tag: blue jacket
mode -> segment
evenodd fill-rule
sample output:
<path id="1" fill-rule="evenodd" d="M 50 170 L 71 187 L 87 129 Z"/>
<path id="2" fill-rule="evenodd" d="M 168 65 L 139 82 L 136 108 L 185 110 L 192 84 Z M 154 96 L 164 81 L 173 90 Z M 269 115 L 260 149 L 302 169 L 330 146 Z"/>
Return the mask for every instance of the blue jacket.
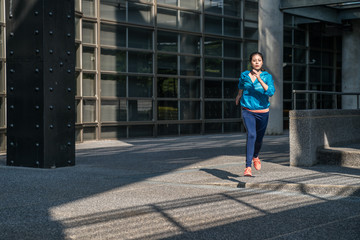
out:
<path id="1" fill-rule="evenodd" d="M 269 99 L 275 93 L 275 89 L 273 80 L 272 75 L 265 71 L 260 74 L 261 79 L 269 86 L 266 92 L 264 90 L 260 83 L 256 78 L 253 84 L 249 75 L 250 71 L 245 71 L 240 75 L 239 81 L 238 88 L 243 90 L 243 94 L 240 102 L 241 106 L 247 108 L 251 110 L 261 110 L 269 108 L 270 104 Z"/>

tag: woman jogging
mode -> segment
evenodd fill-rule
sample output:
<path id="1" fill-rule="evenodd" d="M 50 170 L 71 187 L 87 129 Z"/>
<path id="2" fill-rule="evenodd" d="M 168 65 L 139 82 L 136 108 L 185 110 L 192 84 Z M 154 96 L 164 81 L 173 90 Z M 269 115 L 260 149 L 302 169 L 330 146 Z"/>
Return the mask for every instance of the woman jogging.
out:
<path id="1" fill-rule="evenodd" d="M 246 155 L 246 167 L 244 172 L 244 176 L 252 176 L 251 169 L 252 162 L 254 162 L 254 167 L 257 171 L 261 169 L 261 163 L 259 159 L 259 154 L 267 125 L 269 116 L 269 108 L 270 104 L 269 99 L 275 93 L 275 89 L 272 76 L 262 68 L 263 64 L 263 55 L 259 52 L 255 52 L 250 55 L 249 60 L 251 64 L 252 70 L 243 72 L 240 77 L 238 86 L 239 90 L 236 99 L 236 106 L 240 103 L 242 110 L 242 118 L 247 132 Z"/>

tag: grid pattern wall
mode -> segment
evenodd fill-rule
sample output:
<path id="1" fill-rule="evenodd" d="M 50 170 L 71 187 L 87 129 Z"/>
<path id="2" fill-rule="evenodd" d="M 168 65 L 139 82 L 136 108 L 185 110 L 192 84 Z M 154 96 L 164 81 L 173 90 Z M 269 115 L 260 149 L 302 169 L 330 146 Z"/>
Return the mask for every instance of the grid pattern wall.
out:
<path id="1" fill-rule="evenodd" d="M 341 30 L 336 24 L 322 23 L 308 19 L 286 14 L 284 14 L 284 35 L 283 84 L 283 88 L 284 129 L 288 128 L 289 124 L 289 110 L 291 110 L 294 102 L 292 90 L 336 91 L 341 92 L 341 72 L 342 58 L 341 53 L 342 49 Z M 312 103 L 312 95 L 297 94 L 296 109 L 306 109 L 313 108 Z M 335 98 L 330 95 L 318 95 L 316 108 L 321 109 L 332 108 Z M 338 104 L 339 108 L 342 105 Z"/>
<path id="2" fill-rule="evenodd" d="M 214 133 L 234 132 L 243 130 L 240 119 L 240 109 L 233 104 L 237 91 L 238 77 L 242 71 L 248 68 L 247 56 L 258 49 L 258 0 L 100 0 L 76 0 L 76 47 L 77 55 L 76 72 L 77 92 L 76 96 L 77 116 L 77 126 L 76 135 L 77 141 L 133 137 Z"/>

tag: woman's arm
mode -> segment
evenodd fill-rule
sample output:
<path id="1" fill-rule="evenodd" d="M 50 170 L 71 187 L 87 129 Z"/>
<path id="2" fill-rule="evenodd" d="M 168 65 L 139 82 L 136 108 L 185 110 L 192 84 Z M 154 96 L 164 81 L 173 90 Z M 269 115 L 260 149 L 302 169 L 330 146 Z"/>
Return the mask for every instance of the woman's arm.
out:
<path id="1" fill-rule="evenodd" d="M 235 105 L 238 105 L 242 96 L 243 92 L 243 89 L 239 89 L 238 93 L 236 97 L 235 103 L 237 104 Z"/>
<path id="2" fill-rule="evenodd" d="M 260 74 L 259 72 L 253 71 L 252 70 L 253 74 L 255 74 L 256 77 L 262 86 L 265 92 L 268 90 L 268 85 L 261 79 Z"/>

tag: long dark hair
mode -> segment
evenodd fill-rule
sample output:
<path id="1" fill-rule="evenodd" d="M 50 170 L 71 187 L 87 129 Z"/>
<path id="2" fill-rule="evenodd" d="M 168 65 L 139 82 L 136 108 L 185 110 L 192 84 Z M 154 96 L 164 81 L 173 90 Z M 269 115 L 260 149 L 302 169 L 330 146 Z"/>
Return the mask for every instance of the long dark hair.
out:
<path id="1" fill-rule="evenodd" d="M 263 63 L 264 62 L 264 58 L 262 53 L 258 52 L 254 52 L 250 54 L 249 60 L 250 64 L 251 64 L 253 56 L 255 55 L 259 55 L 262 59 Z M 263 68 L 260 69 L 262 72 L 266 70 Z"/>

